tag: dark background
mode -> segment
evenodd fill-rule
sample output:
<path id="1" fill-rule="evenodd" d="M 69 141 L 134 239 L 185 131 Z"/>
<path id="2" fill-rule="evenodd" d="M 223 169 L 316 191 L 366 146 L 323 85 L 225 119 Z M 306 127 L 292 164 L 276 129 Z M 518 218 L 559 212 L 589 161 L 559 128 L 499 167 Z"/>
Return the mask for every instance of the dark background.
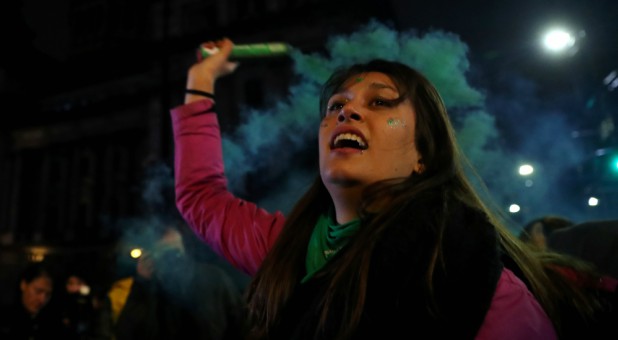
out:
<path id="1" fill-rule="evenodd" d="M 168 109 L 182 102 L 186 70 L 193 61 L 198 42 L 229 36 L 237 43 L 284 41 L 306 53 L 323 52 L 326 41 L 333 35 L 350 33 L 373 18 L 390 24 L 395 30 L 423 30 L 440 29 L 457 34 L 469 46 L 470 82 L 486 91 L 488 111 L 495 112 L 504 147 L 512 149 L 530 139 L 527 157 L 542 162 L 552 148 L 552 138 L 567 134 L 586 154 L 577 164 L 564 167 L 556 163 L 561 178 L 544 199 L 550 207 L 524 206 L 514 221 L 521 224 L 541 214 L 556 213 L 577 220 L 618 218 L 618 178 L 605 165 L 609 153 L 618 152 L 618 138 L 615 130 L 617 90 L 602 82 L 618 66 L 617 1 L 425 1 L 269 1 L 193 0 L 125 1 L 103 0 L 75 1 L 20 0 L 3 2 L 1 11 L 0 96 L 0 261 L 2 282 L 8 286 L 18 269 L 41 253 L 55 261 L 60 269 L 69 264 L 86 268 L 95 281 L 106 282 L 115 274 L 118 242 L 126 242 L 128 220 L 159 214 L 174 214 L 170 180 L 173 152 Z M 217 104 L 224 131 L 233 131 L 240 119 L 242 105 L 261 108 L 272 106 L 271 98 L 286 94 L 293 77 L 292 60 L 285 58 L 243 61 L 244 71 L 219 81 Z M 566 23 L 581 36 L 577 52 L 570 57 L 550 58 L 539 49 L 539 36 L 552 21 Z M 513 111 L 529 117 L 547 111 L 567 122 L 568 129 L 554 130 L 551 125 L 522 130 L 523 121 Z M 274 183 L 261 180 L 257 174 L 248 172 L 244 182 L 243 195 L 259 201 Z M 193 252 L 207 260 L 213 256 L 197 239 L 187 239 Z M 589 194 L 602 198 L 602 205 L 592 210 L 584 205 Z M 581 210 L 559 206 L 556 197 L 583 205 Z M 543 144 L 535 144 L 536 137 L 543 137 Z M 275 163 L 272 168 L 286 167 Z"/>

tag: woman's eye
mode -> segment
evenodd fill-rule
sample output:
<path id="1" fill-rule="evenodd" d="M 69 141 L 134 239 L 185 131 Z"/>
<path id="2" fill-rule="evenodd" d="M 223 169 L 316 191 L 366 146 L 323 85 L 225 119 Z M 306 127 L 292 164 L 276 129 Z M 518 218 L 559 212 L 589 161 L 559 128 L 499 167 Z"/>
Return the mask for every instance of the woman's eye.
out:
<path id="1" fill-rule="evenodd" d="M 380 99 L 376 99 L 373 101 L 373 105 L 376 106 L 383 106 L 390 107 L 394 106 L 394 101 L 392 100 Z"/>
<path id="2" fill-rule="evenodd" d="M 329 104 L 327 108 L 327 112 L 338 111 L 342 109 L 344 104 L 342 103 L 331 103 L 333 104 Z"/>

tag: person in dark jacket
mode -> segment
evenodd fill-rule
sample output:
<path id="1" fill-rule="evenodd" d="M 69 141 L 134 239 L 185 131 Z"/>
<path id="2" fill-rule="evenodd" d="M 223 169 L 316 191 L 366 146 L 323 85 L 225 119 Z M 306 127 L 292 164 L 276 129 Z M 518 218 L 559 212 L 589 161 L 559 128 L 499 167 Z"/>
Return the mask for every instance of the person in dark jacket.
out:
<path id="1" fill-rule="evenodd" d="M 598 220 L 596 221 L 590 221 L 574 224 L 566 228 L 562 228 L 551 233 L 548 237 L 548 246 L 552 249 L 581 258 L 595 265 L 599 271 L 618 279 L 618 220 Z"/>
<path id="2" fill-rule="evenodd" d="M 174 224 L 157 225 L 153 222 L 143 234 L 151 234 L 144 239 L 142 253 L 137 262 L 135 276 L 121 278 L 113 284 L 108 294 L 108 298 L 98 319 L 95 339 L 138 340 L 192 339 L 201 340 L 234 340 L 244 338 L 244 305 L 241 293 L 229 275 L 222 269 L 213 264 L 197 261 L 185 251 L 182 235 Z"/>

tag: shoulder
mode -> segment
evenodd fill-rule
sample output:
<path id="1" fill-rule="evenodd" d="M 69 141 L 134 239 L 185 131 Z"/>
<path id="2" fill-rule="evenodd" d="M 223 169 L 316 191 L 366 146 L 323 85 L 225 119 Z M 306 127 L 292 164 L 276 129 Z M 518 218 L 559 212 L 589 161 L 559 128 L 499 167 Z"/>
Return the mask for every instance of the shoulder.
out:
<path id="1" fill-rule="evenodd" d="M 22 308 L 15 304 L 8 304 L 0 306 L 0 338 L 8 337 L 15 328 L 19 325 L 27 321 L 28 319 L 27 315 L 22 312 Z"/>
<path id="2" fill-rule="evenodd" d="M 482 325 L 476 337 L 477 340 L 494 339 L 525 339 L 530 340 L 541 339 L 545 340 L 558 339 L 551 321 L 539 303 L 521 280 L 508 269 L 504 268 L 499 279 L 490 307 Z"/>
<path id="3" fill-rule="evenodd" d="M 556 251 L 576 256 L 594 264 L 600 271 L 618 278 L 618 220 L 608 220 L 606 221 L 591 221 L 582 223 L 569 227 L 558 230 L 550 234 L 548 241 L 548 246 L 552 249 Z"/>

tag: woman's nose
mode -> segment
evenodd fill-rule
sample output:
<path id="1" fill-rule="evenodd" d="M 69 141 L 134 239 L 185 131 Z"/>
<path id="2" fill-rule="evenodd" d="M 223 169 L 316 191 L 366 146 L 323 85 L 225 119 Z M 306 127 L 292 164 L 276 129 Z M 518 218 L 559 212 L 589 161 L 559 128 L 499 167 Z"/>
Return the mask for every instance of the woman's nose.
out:
<path id="1" fill-rule="evenodd" d="M 343 122 L 347 120 L 352 120 L 361 121 L 362 117 L 360 113 L 354 107 L 351 103 L 346 103 L 341 109 L 337 118 L 338 122 Z"/>

